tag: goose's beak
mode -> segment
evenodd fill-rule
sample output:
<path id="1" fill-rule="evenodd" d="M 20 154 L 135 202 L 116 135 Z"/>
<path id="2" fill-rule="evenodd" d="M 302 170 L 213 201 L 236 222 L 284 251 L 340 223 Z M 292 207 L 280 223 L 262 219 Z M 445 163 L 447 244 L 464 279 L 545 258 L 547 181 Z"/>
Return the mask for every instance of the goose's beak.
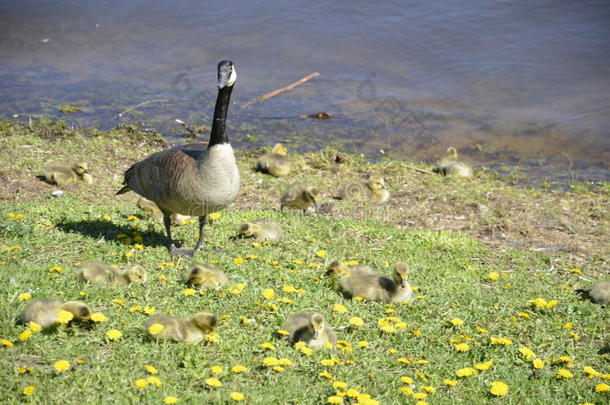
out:
<path id="1" fill-rule="evenodd" d="M 222 71 L 218 73 L 218 83 L 217 85 L 219 90 L 225 87 L 226 87 L 229 80 L 229 78 L 230 72 L 224 71 Z"/>
<path id="2" fill-rule="evenodd" d="M 146 288 L 147 286 L 147 282 L 142 282 L 141 285 L 142 287 Z"/>
<path id="3" fill-rule="evenodd" d="M 318 338 L 319 332 L 320 331 L 314 331 L 313 336 L 313 338 L 314 340 Z"/>

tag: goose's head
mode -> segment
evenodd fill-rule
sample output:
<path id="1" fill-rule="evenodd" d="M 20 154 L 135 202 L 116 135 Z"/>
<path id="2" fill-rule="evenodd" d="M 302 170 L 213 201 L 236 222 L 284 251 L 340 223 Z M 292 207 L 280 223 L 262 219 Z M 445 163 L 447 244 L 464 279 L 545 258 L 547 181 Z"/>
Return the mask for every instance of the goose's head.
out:
<path id="1" fill-rule="evenodd" d="M 458 157 L 458 153 L 456 148 L 452 146 L 447 148 L 446 157 L 452 159 L 457 159 Z"/>
<path id="2" fill-rule="evenodd" d="M 199 313 L 194 314 L 191 319 L 194 324 L 198 328 L 203 331 L 213 331 L 217 323 L 217 319 L 214 314 L 202 312 L 197 312 Z"/>
<path id="3" fill-rule="evenodd" d="M 146 271 L 143 266 L 139 265 L 134 265 L 125 271 L 125 276 L 129 283 L 137 282 L 141 284 L 142 286 L 146 287 L 147 275 Z"/>
<path id="4" fill-rule="evenodd" d="M 317 313 L 315 313 L 311 315 L 310 322 L 310 327 L 312 331 L 313 335 L 313 339 L 317 339 L 319 335 L 319 333 L 323 330 L 324 326 L 324 318 L 321 314 Z"/>
<path id="5" fill-rule="evenodd" d="M 369 189 L 373 191 L 377 191 L 382 190 L 387 188 L 383 177 L 373 176 L 372 178 L 371 176 L 367 182 L 367 187 L 368 185 Z"/>
<path id="6" fill-rule="evenodd" d="M 236 80 L 237 76 L 235 68 L 233 62 L 228 60 L 222 60 L 218 65 L 218 89 L 222 89 L 226 87 L 232 87 Z"/>
<path id="7" fill-rule="evenodd" d="M 259 224 L 253 223 L 244 223 L 246 224 L 242 224 L 239 231 L 239 235 L 242 237 L 250 237 L 255 236 L 256 232 L 260 231 L 261 227 Z"/>
<path id="8" fill-rule="evenodd" d="M 333 275 L 339 277 L 346 275 L 350 272 L 347 266 L 340 261 L 335 259 L 328 265 L 326 275 Z"/>
<path id="9" fill-rule="evenodd" d="M 396 263 L 393 275 L 393 279 L 397 285 L 400 285 L 404 289 L 407 285 L 408 276 L 409 272 L 409 268 L 407 264 L 403 262 L 398 262 L 400 263 Z"/>
<path id="10" fill-rule="evenodd" d="M 287 154 L 287 149 L 283 144 L 279 143 L 277 143 L 272 149 L 272 153 L 275 154 L 282 156 L 286 156 Z"/>
<path id="11" fill-rule="evenodd" d="M 81 162 L 76 164 L 72 167 L 72 169 L 77 175 L 82 176 L 86 173 L 88 172 L 88 164 L 85 162 Z"/>
<path id="12" fill-rule="evenodd" d="M 75 320 L 76 319 L 86 320 L 90 319 L 91 312 L 88 306 L 81 302 L 75 301 L 68 301 L 62 305 L 62 309 L 69 312 L 73 314 Z"/>

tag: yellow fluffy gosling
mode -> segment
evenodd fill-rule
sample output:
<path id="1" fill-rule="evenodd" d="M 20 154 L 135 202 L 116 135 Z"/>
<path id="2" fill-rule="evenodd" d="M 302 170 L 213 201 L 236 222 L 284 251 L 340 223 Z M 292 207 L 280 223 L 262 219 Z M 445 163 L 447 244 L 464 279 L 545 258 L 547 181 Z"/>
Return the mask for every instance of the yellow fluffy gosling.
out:
<path id="1" fill-rule="evenodd" d="M 339 198 L 344 199 L 357 199 L 364 198 L 375 203 L 382 203 L 386 201 L 390 198 L 390 194 L 388 190 L 383 177 L 373 176 L 363 183 L 357 182 L 352 182 L 345 185 L 342 188 Z"/>
<path id="2" fill-rule="evenodd" d="M 610 279 L 605 281 L 596 282 L 588 292 L 589 298 L 594 302 L 601 305 L 610 305 Z"/>
<path id="3" fill-rule="evenodd" d="M 306 342 L 309 347 L 313 349 L 318 349 L 323 347 L 328 343 L 335 344 L 337 339 L 332 327 L 327 323 L 322 315 L 318 313 L 313 313 L 300 312 L 289 315 L 281 328 L 289 332 L 288 339 L 291 345 L 301 341 Z"/>
<path id="4" fill-rule="evenodd" d="M 148 334 L 155 340 L 169 340 L 188 343 L 194 343 L 203 339 L 206 334 L 213 331 L 217 322 L 216 316 L 210 313 L 198 312 L 193 315 L 190 319 L 175 316 L 165 315 L 160 315 L 152 317 L 145 321 L 144 326 Z"/>
<path id="5" fill-rule="evenodd" d="M 54 300 L 38 299 L 29 302 L 24 309 L 19 318 L 19 322 L 23 324 L 34 322 L 40 325 L 44 330 L 58 325 L 62 323 L 58 319 L 58 315 L 61 320 L 61 311 L 69 312 L 72 315 L 73 319 L 86 320 L 90 319 L 91 312 L 88 306 L 82 302 L 74 301 L 62 302 Z"/>
<path id="6" fill-rule="evenodd" d="M 413 299 L 413 292 L 412 288 L 408 282 L 408 277 L 409 269 L 406 263 L 400 262 L 396 264 L 391 278 L 372 272 L 362 270 L 350 271 L 350 269 L 342 264 L 338 265 L 334 261 L 331 266 L 334 264 L 333 274 L 338 277 L 341 289 L 345 295 L 353 297 L 358 296 L 370 301 L 393 302 L 411 302 Z"/>
<path id="7" fill-rule="evenodd" d="M 282 195 L 280 201 L 280 210 L 283 211 L 284 207 L 302 210 L 304 214 L 310 206 L 314 206 L 315 207 L 320 198 L 320 192 L 316 187 L 307 185 L 302 183 L 296 183 L 289 186 Z"/>
<path id="8" fill-rule="evenodd" d="M 471 166 L 466 163 L 462 161 L 458 160 L 458 154 L 457 149 L 453 147 L 449 147 L 446 154 L 438 163 L 436 170 L 439 173 L 446 176 L 465 177 L 471 177 L 473 174 L 473 170 Z"/>
<path id="9" fill-rule="evenodd" d="M 228 284 L 228 280 L 224 273 L 218 269 L 210 265 L 193 263 L 188 269 L 185 274 L 185 283 L 204 290 L 210 289 L 219 290 Z"/>
<path id="10" fill-rule="evenodd" d="M 150 213 L 153 218 L 158 221 L 163 221 L 163 214 L 156 204 L 154 202 L 143 197 L 138 198 L 137 206 L 141 209 Z M 170 215 L 171 225 L 174 226 L 179 226 L 186 225 L 191 217 L 175 213 Z"/>
<path id="11" fill-rule="evenodd" d="M 275 177 L 286 177 L 290 172 L 290 163 L 287 157 L 287 148 L 279 143 L 275 145 L 270 153 L 266 153 L 259 158 L 256 165 L 256 169 L 264 173 L 268 173 Z"/>
<path id="12" fill-rule="evenodd" d="M 43 174 L 47 182 L 51 184 L 55 184 L 59 186 L 63 186 L 78 180 L 83 180 L 88 184 L 92 184 L 92 178 L 88 173 L 88 166 L 86 162 L 81 162 L 70 167 L 59 165 L 52 165 L 50 164 L 44 167 Z"/>
<path id="13" fill-rule="evenodd" d="M 140 283 L 142 286 L 146 286 L 147 277 L 146 270 L 140 265 L 135 265 L 130 267 L 123 271 L 114 268 L 106 264 L 94 262 L 88 262 L 79 266 L 77 270 L 77 276 L 81 281 L 90 283 L 91 284 L 106 284 L 125 287 L 134 282 Z"/>
<path id="14" fill-rule="evenodd" d="M 261 219 L 260 219 L 240 225 L 239 236 L 246 238 L 251 237 L 255 238 L 259 240 L 274 240 L 279 239 L 284 237 L 284 234 L 282 230 L 276 223 Z"/>

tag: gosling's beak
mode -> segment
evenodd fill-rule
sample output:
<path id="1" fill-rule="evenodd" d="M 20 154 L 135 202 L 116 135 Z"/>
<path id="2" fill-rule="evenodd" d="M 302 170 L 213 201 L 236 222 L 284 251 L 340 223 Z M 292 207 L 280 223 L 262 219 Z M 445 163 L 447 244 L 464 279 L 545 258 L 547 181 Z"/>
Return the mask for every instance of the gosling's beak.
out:
<path id="1" fill-rule="evenodd" d="M 142 282 L 141 285 L 142 287 L 146 288 L 147 286 L 147 282 Z"/>
<path id="2" fill-rule="evenodd" d="M 313 336 L 313 338 L 314 340 L 318 338 L 319 332 L 320 331 L 314 331 Z"/>
<path id="3" fill-rule="evenodd" d="M 403 280 L 401 280 L 401 287 L 404 288 L 406 287 L 406 282 L 403 278 Z"/>
<path id="4" fill-rule="evenodd" d="M 387 190 L 387 185 L 384 184 L 382 187 L 382 189 Z"/>

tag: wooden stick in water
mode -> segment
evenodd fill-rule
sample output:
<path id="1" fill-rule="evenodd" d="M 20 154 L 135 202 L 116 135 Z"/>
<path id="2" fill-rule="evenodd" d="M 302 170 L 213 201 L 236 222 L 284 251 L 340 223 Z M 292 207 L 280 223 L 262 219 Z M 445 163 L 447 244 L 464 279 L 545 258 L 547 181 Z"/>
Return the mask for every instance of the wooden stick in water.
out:
<path id="1" fill-rule="evenodd" d="M 145 101 L 134 106 L 128 108 L 118 114 L 118 117 L 121 117 L 128 112 L 129 112 L 137 108 L 145 105 L 150 103 L 159 102 L 169 101 L 169 99 L 165 98 L 160 98 L 158 99 L 153 99 Z"/>
<path id="2" fill-rule="evenodd" d="M 244 104 L 242 107 L 247 107 L 251 105 L 268 99 L 290 90 L 320 75 L 320 72 L 314 72 L 289 85 L 279 89 L 275 90 L 264 95 L 258 97 Z"/>

